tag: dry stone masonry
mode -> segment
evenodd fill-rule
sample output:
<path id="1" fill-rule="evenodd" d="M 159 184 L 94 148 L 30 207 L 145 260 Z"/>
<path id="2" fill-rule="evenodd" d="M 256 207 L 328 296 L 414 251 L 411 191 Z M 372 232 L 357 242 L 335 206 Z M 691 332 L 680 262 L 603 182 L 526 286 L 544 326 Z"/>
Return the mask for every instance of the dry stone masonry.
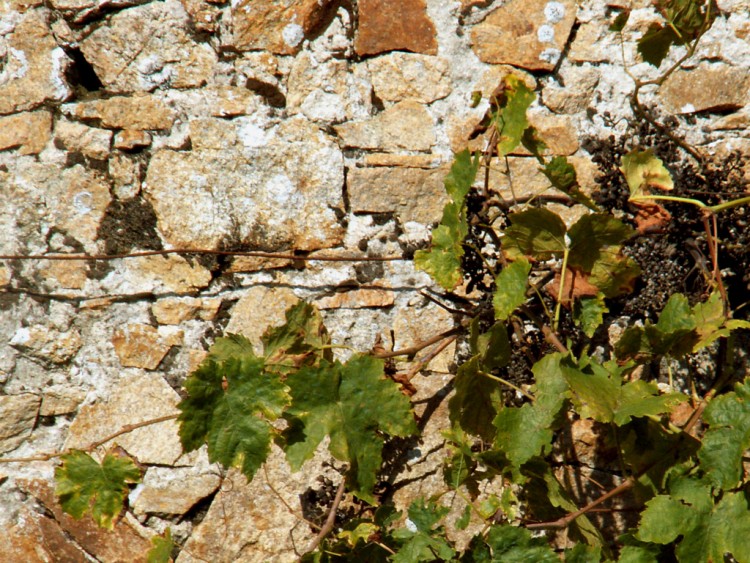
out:
<path id="1" fill-rule="evenodd" d="M 446 201 L 442 182 L 455 150 L 483 147 L 476 129 L 488 108 L 487 98 L 510 72 L 538 92 L 529 116 L 554 154 L 570 156 L 585 189 L 593 189 L 597 171 L 580 140 L 620 133 L 632 113 L 627 97 L 634 87 L 628 73 L 643 79 L 654 71 L 636 53 L 635 40 L 657 16 L 646 0 L 103 0 L 0 0 L 0 251 L 1 255 L 68 253 L 108 254 L 160 249 L 257 250 L 316 255 L 401 255 L 426 243 Z M 225 331 L 244 333 L 257 345 L 266 326 L 283 322 L 284 309 L 304 298 L 320 307 L 335 343 L 365 350 L 380 342 L 400 349 L 453 327 L 453 317 L 423 295 L 431 280 L 408 260 L 382 263 L 302 261 L 281 258 L 209 257 L 184 254 L 109 261 L 0 261 L 0 456 L 27 457 L 87 445 L 132 424 L 175 413 L 185 376 L 199 364 L 212 340 Z M 205 451 L 182 454 L 175 421 L 166 421 L 119 436 L 114 442 L 141 464 L 145 477 L 129 496 L 129 508 L 110 533 L 63 514 L 54 499 L 53 460 L 0 465 L 0 561 L 145 561 L 151 537 L 169 527 L 181 548 L 177 563 L 291 561 L 315 534 L 302 520 L 301 492 L 319 490 L 321 478 L 340 479 L 322 451 L 295 474 L 276 450 L 253 482 L 209 463 Z M 680 133 L 710 156 L 750 150 L 750 1 L 717 0 L 722 14 L 694 57 L 662 85 L 643 90 L 643 100 L 681 117 Z M 447 416 L 445 401 L 434 412 L 423 443 L 413 451 L 396 498 L 402 508 L 414 497 L 441 490 L 441 461 L 432 451 Z M 496 167 L 509 168 L 513 185 L 499 172 L 489 184 L 503 194 L 532 195 L 547 186 L 532 157 L 521 150 Z M 449 382 L 455 348 L 450 346 L 414 381 L 418 399 L 432 397 Z M 616 10 L 633 8 L 622 46 L 607 28 Z M 475 108 L 470 101 L 477 90 L 484 98 Z"/>

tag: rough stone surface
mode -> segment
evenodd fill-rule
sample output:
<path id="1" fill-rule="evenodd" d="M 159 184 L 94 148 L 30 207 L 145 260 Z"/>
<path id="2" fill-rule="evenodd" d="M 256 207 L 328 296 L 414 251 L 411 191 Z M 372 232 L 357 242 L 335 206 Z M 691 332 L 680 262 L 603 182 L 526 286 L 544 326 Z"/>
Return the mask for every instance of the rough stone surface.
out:
<path id="1" fill-rule="evenodd" d="M 397 167 L 375 167 L 373 168 L 354 168 L 349 170 L 347 185 L 350 203 L 353 212 L 394 213 L 402 223 L 413 221 L 425 224 L 439 223 L 447 199 L 443 182 L 444 177 L 447 172 L 445 168 L 430 169 Z"/>
<path id="2" fill-rule="evenodd" d="M 94 159 L 102 160 L 107 158 L 110 153 L 110 148 L 112 137 L 112 131 L 87 126 L 80 123 L 64 120 L 59 120 L 56 125 L 54 134 L 56 142 L 66 149 L 72 152 L 79 152 L 84 155 Z"/>
<path id="3" fill-rule="evenodd" d="M 11 451 L 17 447 L 30 435 L 35 423 L 41 400 L 38 395 L 27 393 L 16 395 L 0 395 L 0 453 Z"/>
<path id="4" fill-rule="evenodd" d="M 427 14 L 425 0 L 361 0 L 358 4 L 359 16 L 359 25 L 355 43 L 355 50 L 360 55 L 372 55 L 397 50 L 402 50 L 433 55 L 437 53 L 437 45 L 435 27 Z"/>
<path id="5" fill-rule="evenodd" d="M 390 307 L 394 305 L 395 299 L 394 292 L 384 289 L 369 288 L 342 292 L 338 292 L 315 301 L 315 305 L 321 309 L 353 309 Z"/>
<path id="6" fill-rule="evenodd" d="M 138 372 L 123 376 L 119 382 L 109 400 L 81 407 L 77 416 L 70 427 L 65 447 L 82 449 L 117 432 L 126 426 L 169 415 L 178 414 L 176 406 L 180 398 L 159 374 Z M 119 436 L 103 447 L 110 447 L 116 443 L 142 464 L 172 465 L 183 454 L 177 431 L 178 427 L 174 419 L 139 428 Z"/>
<path id="7" fill-rule="evenodd" d="M 367 66 L 375 92 L 381 100 L 396 102 L 406 99 L 410 99 L 423 103 L 430 103 L 436 100 L 444 98 L 450 94 L 452 90 L 449 61 L 443 58 L 403 52 L 395 52 L 367 60 Z"/>
<path id="8" fill-rule="evenodd" d="M 257 354 L 263 354 L 261 338 L 268 327 L 282 325 L 285 320 L 285 311 L 300 300 L 289 288 L 277 288 L 257 287 L 252 289 L 241 298 L 235 305 L 232 311 L 230 320 L 226 328 L 226 332 L 240 334 L 251 340 Z"/>
<path id="9" fill-rule="evenodd" d="M 94 67 L 97 77 L 112 92 L 150 91 L 158 87 L 169 86 L 177 88 L 199 87 L 207 82 L 217 60 L 217 55 L 209 45 L 195 42 L 191 37 L 189 29 L 189 17 L 178 0 L 167 0 L 163 2 L 154 2 L 120 11 L 111 17 L 108 26 L 101 26 L 81 41 L 80 48 L 87 61 Z M 159 127 L 142 127 L 148 129 Z"/>
<path id="10" fill-rule="evenodd" d="M 210 320 L 214 318 L 221 304 L 219 299 L 206 298 L 206 299 L 187 297 L 179 298 L 164 298 L 153 304 L 151 310 L 159 324 L 176 325 L 185 321 L 199 318 L 203 320 Z"/>
<path id="11" fill-rule="evenodd" d="M 313 249 L 336 245 L 341 239 L 342 231 L 333 209 L 342 207 L 343 163 L 342 155 L 329 137 L 305 120 L 293 119 L 279 126 L 266 144 L 252 147 L 245 153 L 204 149 L 191 152 L 159 151 L 153 156 L 148 170 L 145 191 L 157 214 L 160 230 L 171 244 L 181 247 L 217 248 L 223 241 L 234 240 L 255 248 L 277 248 L 288 246 L 300 249 Z"/>
<path id="12" fill-rule="evenodd" d="M 52 117 L 49 111 L 42 111 L 26 112 L 0 118 L 0 150 L 16 149 L 20 155 L 37 154 L 42 151 L 49 140 L 52 123 Z"/>
<path id="13" fill-rule="evenodd" d="M 115 129 L 154 130 L 169 129 L 174 119 L 174 114 L 158 97 L 148 94 L 141 94 L 130 97 L 116 96 L 111 98 L 64 105 L 63 111 L 78 119 L 100 121 L 103 127 Z"/>
<path id="14" fill-rule="evenodd" d="M 113 144 L 116 149 L 127 151 L 143 148 L 151 145 L 152 139 L 151 135 L 145 131 L 128 129 L 119 132 L 115 135 Z"/>
<path id="15" fill-rule="evenodd" d="M 378 115 L 368 120 L 351 122 L 335 127 L 342 144 L 347 147 L 396 151 L 404 149 L 408 150 L 427 151 L 435 144 L 435 135 L 433 131 L 434 120 L 423 106 L 415 101 L 407 100 L 394 105 Z"/>
<path id="16" fill-rule="evenodd" d="M 62 364 L 70 360 L 78 351 L 82 345 L 80 333 L 75 329 L 62 332 L 44 325 L 34 325 L 34 326 L 19 328 L 11 340 L 10 344 L 41 360 L 47 360 L 57 364 Z"/>
<path id="17" fill-rule="evenodd" d="M 232 4 L 233 45 L 240 50 L 264 49 L 272 53 L 288 55 L 298 51 L 305 36 L 315 29 L 326 14 L 330 0 L 284 0 L 280 2 L 276 0 L 241 0 Z"/>
<path id="18" fill-rule="evenodd" d="M 116 330 L 111 340 L 122 367 L 137 367 L 151 370 L 156 369 L 161 361 L 173 345 L 180 345 L 182 333 L 171 331 L 160 331 L 148 325 L 138 324 L 130 324 Z"/>
<path id="19" fill-rule="evenodd" d="M 750 103 L 750 75 L 737 68 L 721 64 L 704 64 L 694 69 L 677 71 L 671 75 L 659 90 L 659 96 L 668 112 L 687 114 L 709 111 L 723 111 L 734 110 Z"/>
<path id="20" fill-rule="evenodd" d="M 577 6 L 573 0 L 511 0 L 495 10 L 481 23 L 474 27 L 471 34 L 472 47 L 482 61 L 490 63 L 510 64 L 531 70 L 552 70 L 558 62 L 575 19 Z"/>
<path id="21" fill-rule="evenodd" d="M 199 501 L 214 492 L 221 485 L 221 477 L 216 467 L 209 466 L 205 461 L 203 464 L 187 467 L 170 468 L 160 467 L 150 467 L 144 475 L 142 483 L 130 494 L 130 502 L 136 515 L 153 513 L 162 514 L 184 514 Z"/>
<path id="22" fill-rule="evenodd" d="M 300 53 L 293 63 L 287 83 L 287 106 L 290 112 L 303 114 L 310 120 L 338 123 L 347 119 L 360 119 L 368 116 L 371 108 L 371 86 L 363 65 L 351 65 L 345 61 L 334 59 L 320 62 L 310 53 Z"/>
<path id="23" fill-rule="evenodd" d="M 62 49 L 58 47 L 49 29 L 49 12 L 43 9 L 28 9 L 25 13 L 9 12 L 10 17 L 3 22 L 0 37 L 0 52 L 4 62 L 0 70 L 0 114 L 7 114 L 36 108 L 47 101 L 65 101 L 71 94 L 71 90 L 65 79 L 65 71 L 70 61 Z"/>

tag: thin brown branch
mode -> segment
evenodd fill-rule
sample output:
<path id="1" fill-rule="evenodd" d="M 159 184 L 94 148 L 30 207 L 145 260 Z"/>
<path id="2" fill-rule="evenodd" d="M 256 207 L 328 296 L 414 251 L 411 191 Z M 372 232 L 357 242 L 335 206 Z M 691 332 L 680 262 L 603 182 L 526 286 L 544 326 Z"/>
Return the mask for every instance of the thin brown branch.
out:
<path id="1" fill-rule="evenodd" d="M 406 374 L 406 378 L 410 381 L 416 374 L 427 366 L 435 357 L 456 340 L 457 336 L 453 335 L 445 339 L 441 342 L 431 351 L 414 363 L 410 368 Z"/>
<path id="2" fill-rule="evenodd" d="M 193 249 L 182 248 L 178 249 L 156 250 L 117 254 L 101 254 L 97 255 L 83 254 L 42 254 L 20 255 L 0 255 L 0 260 L 19 261 L 31 260 L 84 261 L 101 261 L 175 254 L 198 255 L 233 256 L 275 259 L 286 259 L 294 261 L 350 262 L 377 262 L 410 260 L 402 256 L 365 256 L 345 255 L 337 256 L 315 255 L 299 255 L 290 253 L 255 251 L 226 251 L 206 249 Z"/>
<path id="3" fill-rule="evenodd" d="M 55 452 L 22 458 L 0 458 L 0 463 L 24 463 L 38 461 L 46 461 L 69 454 L 74 450 L 87 452 L 91 452 L 97 448 L 119 436 L 133 431 L 143 427 L 175 419 L 180 415 L 172 414 L 136 423 L 130 424 L 124 426 L 116 432 L 88 445 L 83 448 L 77 448 L 69 449 L 59 452 Z"/>
<path id="4" fill-rule="evenodd" d="M 397 350 L 379 352 L 372 354 L 375 358 L 385 359 L 400 356 L 412 356 L 423 349 L 451 336 L 455 335 L 461 332 L 464 328 L 459 326 L 434 336 L 413 346 Z"/>
<path id="5" fill-rule="evenodd" d="M 321 542 L 333 529 L 335 523 L 336 513 L 344 494 L 346 479 L 342 478 L 325 522 L 316 537 L 312 541 L 308 547 L 306 553 L 309 553 L 315 550 Z"/>

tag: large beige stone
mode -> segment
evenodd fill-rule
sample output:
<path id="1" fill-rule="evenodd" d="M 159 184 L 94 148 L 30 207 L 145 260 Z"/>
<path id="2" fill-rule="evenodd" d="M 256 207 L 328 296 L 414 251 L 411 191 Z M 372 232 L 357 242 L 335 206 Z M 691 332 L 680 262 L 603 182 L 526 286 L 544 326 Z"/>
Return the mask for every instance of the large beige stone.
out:
<path id="1" fill-rule="evenodd" d="M 163 256 L 159 255 L 133 258 L 126 261 L 121 265 L 123 277 L 132 281 L 132 285 L 120 289 L 134 291 L 141 291 L 185 293 L 206 287 L 211 282 L 211 273 L 197 262 L 175 254 Z"/>
<path id="2" fill-rule="evenodd" d="M 14 395 L 0 395 L 0 454 L 16 448 L 29 437 L 34 427 L 41 400 L 40 396 L 29 393 Z"/>
<path id="3" fill-rule="evenodd" d="M 308 119 L 330 123 L 336 123 L 346 120 L 368 117 L 371 107 L 371 87 L 363 65 L 350 65 L 346 60 L 330 59 L 324 62 L 318 62 L 312 54 L 304 51 L 297 56 L 292 66 L 287 83 L 287 109 L 292 113 L 303 113 Z"/>
<path id="4" fill-rule="evenodd" d="M 541 98 L 545 106 L 555 113 L 572 114 L 585 110 L 589 107 L 601 75 L 597 68 L 590 66 L 576 66 L 572 65 L 561 71 L 565 81 L 565 86 L 559 86 L 552 82 L 545 86 Z"/>
<path id="5" fill-rule="evenodd" d="M 381 100 L 397 102 L 406 99 L 411 99 L 423 103 L 430 103 L 436 100 L 444 98 L 452 92 L 452 84 L 450 76 L 450 62 L 444 58 L 412 53 L 394 52 L 367 60 L 367 66 L 375 92 Z"/>
<path id="6" fill-rule="evenodd" d="M 207 320 L 212 320 L 216 314 L 221 304 L 221 300 L 217 298 L 170 297 L 158 300 L 150 309 L 159 324 L 176 325 L 188 320 L 196 319 Z"/>
<path id="7" fill-rule="evenodd" d="M 395 50 L 403 50 L 433 55 L 437 53 L 437 36 L 435 28 L 427 13 L 425 0 L 360 0 L 358 4 L 359 22 L 355 44 L 355 50 L 360 55 L 372 55 Z"/>
<path id="8" fill-rule="evenodd" d="M 170 468 L 160 467 L 150 467 L 146 472 L 142 482 L 130 496 L 130 503 L 136 515 L 157 513 L 158 514 L 184 514 L 199 501 L 214 492 L 221 485 L 221 478 L 217 469 L 204 464 L 198 466 Z"/>
<path id="9" fill-rule="evenodd" d="M 131 323 L 115 330 L 111 340 L 122 367 L 136 367 L 151 370 L 156 369 L 173 345 L 180 345 L 183 335 L 181 331 L 174 331 L 158 330 L 150 325 Z"/>
<path id="10" fill-rule="evenodd" d="M 79 43 L 81 52 L 94 68 L 98 77 L 107 89 L 114 92 L 150 91 L 158 87 L 168 85 L 174 88 L 198 87 L 206 83 L 211 76 L 217 60 L 216 52 L 207 43 L 196 43 L 191 36 L 189 17 L 178 0 L 167 0 L 163 2 L 155 2 L 119 11 L 108 20 L 108 25 L 101 25 Z"/>
<path id="11" fill-rule="evenodd" d="M 347 185 L 352 212 L 394 213 L 402 223 L 413 221 L 425 224 L 431 224 L 440 221 L 443 208 L 447 200 L 443 182 L 447 169 L 443 168 L 433 169 L 393 167 L 375 167 L 371 168 L 353 168 L 349 170 Z"/>
<path id="12" fill-rule="evenodd" d="M 240 0 L 232 5 L 232 18 L 233 36 L 231 45 L 240 51 L 253 50 L 265 50 L 272 53 L 288 55 L 296 53 L 301 47 L 301 43 L 310 32 L 318 26 L 332 2 L 331 0 Z"/>
<path id="13" fill-rule="evenodd" d="M 257 286 L 252 288 L 237 302 L 232 310 L 230 320 L 225 329 L 225 333 L 241 334 L 251 341 L 257 354 L 263 354 L 261 338 L 269 327 L 284 325 L 286 310 L 298 302 L 299 298 L 288 288 L 272 288 Z"/>
<path id="14" fill-rule="evenodd" d="M 170 128 L 174 120 L 174 112 L 167 107 L 158 97 L 148 94 L 138 94 L 130 97 L 122 96 L 117 96 L 110 98 L 63 105 L 63 111 L 73 117 L 83 120 L 99 120 L 103 127 L 118 129 L 151 130 L 164 130 Z"/>
<path id="15" fill-rule="evenodd" d="M 49 11 L 42 9 L 30 9 L 14 18 L 10 18 L 3 22 L 3 34 L 0 38 L 0 51 L 3 63 L 0 67 L 0 114 L 7 114 L 36 108 L 47 101 L 64 101 L 73 93 L 65 80 L 65 72 L 70 61 L 61 48 L 57 44 L 50 30 Z"/>
<path id="16" fill-rule="evenodd" d="M 340 139 L 342 146 L 389 151 L 408 150 L 427 151 L 435 144 L 434 121 L 423 105 L 415 101 L 409 100 L 398 103 L 372 118 L 362 121 L 349 122 L 335 127 Z"/>
<path id="17" fill-rule="evenodd" d="M 23 112 L 15 115 L 0 117 L 0 150 L 17 148 L 19 154 L 37 154 L 42 151 L 49 140 L 52 123 L 52 117 L 50 112 L 42 110 L 31 112 Z"/>
<path id="18" fill-rule="evenodd" d="M 94 404 L 81 407 L 78 414 L 71 424 L 64 448 L 82 449 L 121 430 L 127 425 L 139 423 L 179 413 L 176 406 L 180 399 L 178 395 L 158 373 L 141 372 L 136 374 L 123 375 L 112 391 L 109 399 Z M 178 424 L 174 419 L 144 426 L 119 436 L 101 447 L 107 449 L 116 444 L 124 449 L 139 462 L 145 464 L 172 465 L 182 454 L 182 448 L 178 434 Z"/>
<path id="19" fill-rule="evenodd" d="M 576 17 L 577 6 L 575 0 L 511 0 L 495 10 L 482 22 L 473 28 L 471 35 L 472 48 L 483 62 L 509 64 L 532 70 L 552 70 L 558 62 Z"/>
<path id="20" fill-rule="evenodd" d="M 704 63 L 694 69 L 676 71 L 669 77 L 659 90 L 658 94 L 667 112 L 686 114 L 708 111 L 723 111 L 736 109 L 750 103 L 750 75 L 743 69 L 724 64 Z"/>
<path id="21" fill-rule="evenodd" d="M 55 364 L 62 364 L 67 362 L 76 354 L 83 344 L 79 331 L 74 328 L 64 332 L 56 330 L 44 325 L 33 325 L 18 329 L 11 340 L 10 344 L 41 360 L 51 362 Z"/>
<path id="22" fill-rule="evenodd" d="M 368 287 L 354 290 L 339 292 L 324 296 L 314 302 L 319 309 L 352 309 L 375 308 L 385 308 L 393 306 L 395 301 L 395 295 L 393 291 L 374 287 Z"/>
<path id="23" fill-rule="evenodd" d="M 106 159 L 110 152 L 110 148 L 112 137 L 112 131 L 88 126 L 75 122 L 64 119 L 61 119 L 56 122 L 55 129 L 55 140 L 70 152 L 79 152 L 85 155 L 98 160 Z"/>
<path id="24" fill-rule="evenodd" d="M 157 152 L 151 159 L 144 190 L 157 215 L 159 229 L 169 243 L 181 247 L 216 248 L 224 241 L 233 240 L 257 249 L 273 249 L 285 247 L 312 249 L 334 246 L 343 238 L 343 230 L 333 209 L 342 208 L 343 156 L 331 138 L 305 119 L 289 119 L 268 135 L 268 142 L 243 150 L 194 150 L 190 153 L 165 150 Z"/>

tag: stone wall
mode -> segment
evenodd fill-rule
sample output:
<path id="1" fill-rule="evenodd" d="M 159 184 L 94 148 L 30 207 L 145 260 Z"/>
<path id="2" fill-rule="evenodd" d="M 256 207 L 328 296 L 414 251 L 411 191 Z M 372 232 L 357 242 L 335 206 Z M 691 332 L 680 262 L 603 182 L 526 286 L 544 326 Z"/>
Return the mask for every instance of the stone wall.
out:
<path id="1" fill-rule="evenodd" d="M 656 17 L 648 1 L 556 0 L 165 0 L 2 0 L 0 7 L 0 255 L 75 252 L 116 254 L 153 249 L 192 248 L 335 254 L 402 255 L 425 243 L 445 201 L 442 180 L 454 152 L 463 149 L 488 108 L 487 98 L 507 73 L 517 74 L 538 93 L 530 115 L 553 153 L 570 156 L 586 189 L 595 188 L 596 169 L 580 140 L 627 133 L 632 83 L 627 72 L 644 79 L 655 72 L 638 58 L 635 41 Z M 431 282 L 407 260 L 381 263 L 295 261 L 284 258 L 211 258 L 171 254 L 110 261 L 0 261 L 0 452 L 7 457 L 26 457 L 89 444 L 132 423 L 174 413 L 185 375 L 200 362 L 213 338 L 224 331 L 241 332 L 257 343 L 266 325 L 282 321 L 285 308 L 301 298 L 320 306 L 336 343 L 369 350 L 380 335 L 387 346 L 405 347 L 453 326 L 452 316 L 424 296 Z M 111 534 L 63 515 L 53 499 L 54 460 L 0 465 L 0 561 L 142 561 L 152 535 L 168 527 L 184 547 L 177 561 L 288 561 L 314 534 L 300 519 L 300 491 L 321 489 L 319 478 L 341 479 L 320 454 L 303 472 L 292 474 L 277 451 L 252 483 L 209 464 L 205 452 L 182 454 L 173 420 L 119 436 L 115 442 L 143 465 L 145 480 L 130 496 L 130 508 Z M 680 116 L 678 133 L 707 154 L 719 157 L 734 149 L 750 154 L 750 1 L 719 0 L 722 12 L 693 58 L 660 87 L 645 88 L 642 99 Z M 396 494 L 397 503 L 440 488 L 439 460 L 429 453 L 441 437 L 428 433 L 401 479 L 415 483 Z M 444 351 L 416 381 L 419 397 L 431 397 L 449 381 L 454 350 Z M 531 192 L 546 187 L 532 159 L 520 153 L 508 159 L 516 190 Z M 618 9 L 634 8 L 622 44 L 606 28 Z M 491 182 L 498 191 L 510 188 L 499 173 Z M 470 103 L 475 90 L 485 97 L 476 108 Z"/>

